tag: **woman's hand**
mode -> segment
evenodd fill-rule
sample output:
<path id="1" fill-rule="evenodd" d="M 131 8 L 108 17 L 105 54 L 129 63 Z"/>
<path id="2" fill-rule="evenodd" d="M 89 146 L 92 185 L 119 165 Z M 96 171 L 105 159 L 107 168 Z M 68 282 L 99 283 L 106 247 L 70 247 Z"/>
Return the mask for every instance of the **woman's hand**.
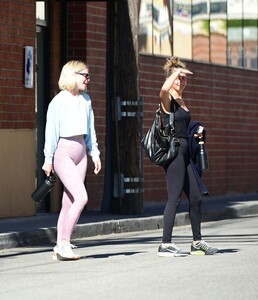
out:
<path id="1" fill-rule="evenodd" d="M 50 176 L 51 173 L 54 169 L 52 164 L 47 164 L 45 163 L 42 167 L 43 171 L 45 172 L 46 176 Z"/>
<path id="2" fill-rule="evenodd" d="M 183 76 L 187 74 L 193 75 L 192 74 L 194 73 L 190 71 L 190 70 L 182 68 L 175 68 L 173 73 L 171 75 L 175 73 L 177 74 L 177 78 L 179 76 Z"/>
<path id="3" fill-rule="evenodd" d="M 202 139 L 203 137 L 204 136 L 200 133 L 196 134 L 194 134 L 194 138 L 197 138 Z"/>
<path id="4" fill-rule="evenodd" d="M 101 163 L 100 159 L 96 159 L 98 160 L 94 161 L 95 169 L 94 168 L 94 173 L 97 174 L 100 172 L 101 168 Z"/>

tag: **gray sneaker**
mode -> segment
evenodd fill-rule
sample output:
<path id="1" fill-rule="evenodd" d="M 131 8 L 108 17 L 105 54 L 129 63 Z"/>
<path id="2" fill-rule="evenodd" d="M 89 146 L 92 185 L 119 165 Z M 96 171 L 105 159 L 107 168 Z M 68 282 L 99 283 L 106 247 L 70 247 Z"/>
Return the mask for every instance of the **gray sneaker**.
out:
<path id="1" fill-rule="evenodd" d="M 192 244 L 191 246 L 191 250 L 190 254 L 193 255 L 201 256 L 202 255 L 212 255 L 219 252 L 219 249 L 211 247 L 208 243 L 204 241 L 200 241 L 197 245 Z"/>
<path id="2" fill-rule="evenodd" d="M 163 257 L 184 257 L 190 254 L 189 253 L 189 252 L 184 251 L 179 248 L 174 244 L 169 244 L 165 245 L 163 244 L 159 246 L 158 251 L 158 256 Z"/>

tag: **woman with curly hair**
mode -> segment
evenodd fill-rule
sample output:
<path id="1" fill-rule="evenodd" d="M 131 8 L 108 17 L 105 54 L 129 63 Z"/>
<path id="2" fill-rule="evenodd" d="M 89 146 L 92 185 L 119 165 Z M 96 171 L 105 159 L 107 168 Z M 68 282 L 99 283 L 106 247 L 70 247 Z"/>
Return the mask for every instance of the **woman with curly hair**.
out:
<path id="1" fill-rule="evenodd" d="M 194 74 L 187 69 L 185 63 L 177 57 L 170 57 L 167 61 L 163 68 L 165 72 L 166 79 L 161 88 L 160 94 L 163 122 L 168 122 L 170 112 L 173 111 L 175 114 L 175 136 L 179 139 L 180 143 L 178 154 L 176 158 L 165 168 L 168 198 L 164 213 L 164 222 L 162 243 L 159 247 L 158 252 L 158 256 L 186 256 L 190 253 L 182 250 L 172 242 L 172 233 L 174 225 L 176 213 L 181 201 L 181 196 L 184 191 L 189 201 L 189 213 L 193 237 L 190 254 L 195 255 L 209 255 L 217 253 L 218 249 L 212 247 L 202 239 L 201 232 L 201 216 L 202 194 L 197 179 L 190 161 L 189 140 L 189 126 L 191 119 L 191 114 L 187 106 L 183 97 L 183 92 L 187 84 L 187 76 Z M 197 139 L 202 136 L 196 136 Z"/>

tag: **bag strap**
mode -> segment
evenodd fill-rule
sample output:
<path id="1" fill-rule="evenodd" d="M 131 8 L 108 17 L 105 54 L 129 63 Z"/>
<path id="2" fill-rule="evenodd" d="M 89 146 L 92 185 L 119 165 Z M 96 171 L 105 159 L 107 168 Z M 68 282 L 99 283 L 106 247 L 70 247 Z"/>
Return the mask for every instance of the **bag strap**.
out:
<path id="1" fill-rule="evenodd" d="M 174 119 L 175 117 L 174 118 L 175 112 L 175 105 L 174 100 L 172 97 L 171 104 L 171 110 L 170 108 L 171 113 L 170 111 L 169 123 L 171 134 L 174 135 L 175 131 Z"/>
<path id="2" fill-rule="evenodd" d="M 175 131 L 174 118 L 175 104 L 173 99 L 172 97 L 171 104 L 171 108 L 172 106 L 173 104 L 173 110 L 171 109 L 171 112 L 169 114 L 169 124 L 168 124 L 170 129 L 169 132 L 170 135 L 175 136 Z M 160 120 L 161 111 L 162 111 L 161 103 L 160 103 L 157 110 L 156 111 L 156 115 L 159 119 Z"/>

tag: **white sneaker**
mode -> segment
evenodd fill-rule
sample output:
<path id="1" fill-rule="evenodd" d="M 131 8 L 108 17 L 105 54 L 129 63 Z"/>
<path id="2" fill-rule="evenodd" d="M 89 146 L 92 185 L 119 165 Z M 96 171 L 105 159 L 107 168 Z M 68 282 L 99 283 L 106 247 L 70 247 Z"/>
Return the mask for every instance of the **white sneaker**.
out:
<path id="1" fill-rule="evenodd" d="M 53 256 L 53 260 L 76 260 L 80 259 L 80 256 L 73 253 L 72 249 L 77 247 L 69 243 L 64 243 L 66 244 L 56 245 L 53 250 L 54 251 Z"/>

